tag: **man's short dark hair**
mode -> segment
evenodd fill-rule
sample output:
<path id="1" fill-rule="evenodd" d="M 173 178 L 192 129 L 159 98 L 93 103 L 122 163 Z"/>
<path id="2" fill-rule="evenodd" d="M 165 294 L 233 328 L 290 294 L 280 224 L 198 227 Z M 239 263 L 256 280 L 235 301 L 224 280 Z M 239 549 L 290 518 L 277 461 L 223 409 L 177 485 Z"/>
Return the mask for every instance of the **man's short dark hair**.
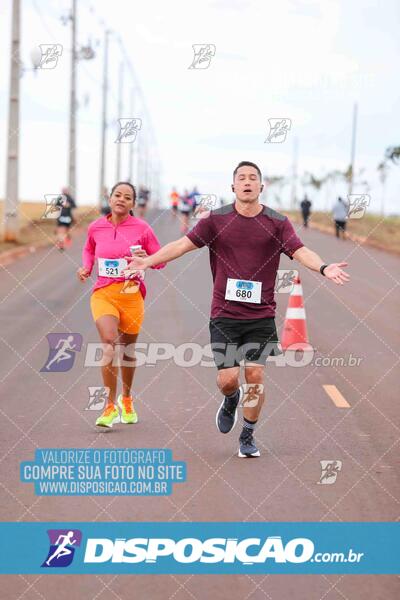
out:
<path id="1" fill-rule="evenodd" d="M 243 167 L 244 166 L 248 166 L 252 167 L 256 169 L 259 175 L 260 181 L 262 181 L 262 176 L 261 172 L 259 168 L 255 163 L 248 161 L 241 161 L 237 166 L 234 171 L 233 174 L 233 179 L 234 179 L 239 168 Z"/>

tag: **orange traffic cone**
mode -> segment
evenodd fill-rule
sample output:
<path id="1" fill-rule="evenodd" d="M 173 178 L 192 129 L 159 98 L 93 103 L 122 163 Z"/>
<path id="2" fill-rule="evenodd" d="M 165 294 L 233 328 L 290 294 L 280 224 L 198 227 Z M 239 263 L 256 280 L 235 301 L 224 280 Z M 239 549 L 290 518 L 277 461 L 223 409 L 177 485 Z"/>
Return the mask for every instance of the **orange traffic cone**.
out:
<path id="1" fill-rule="evenodd" d="M 295 350 L 312 351 L 313 349 L 308 340 L 305 310 L 303 300 L 303 292 L 300 278 L 296 277 L 294 286 L 290 294 L 281 340 L 281 345 L 284 352 L 288 349 Z"/>

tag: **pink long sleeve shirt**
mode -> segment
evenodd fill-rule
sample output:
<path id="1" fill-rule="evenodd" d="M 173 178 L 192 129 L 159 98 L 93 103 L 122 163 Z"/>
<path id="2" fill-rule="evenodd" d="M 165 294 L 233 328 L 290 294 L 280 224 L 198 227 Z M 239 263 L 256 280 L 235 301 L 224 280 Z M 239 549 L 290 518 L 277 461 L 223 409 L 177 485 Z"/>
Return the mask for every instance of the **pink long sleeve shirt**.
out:
<path id="1" fill-rule="evenodd" d="M 123 258 L 130 255 L 130 245 L 141 245 L 148 255 L 154 254 L 160 249 L 160 245 L 151 227 L 144 221 L 138 218 L 129 215 L 125 220 L 117 225 L 113 224 L 108 216 L 101 217 L 90 224 L 88 228 L 86 243 L 83 249 L 83 267 L 89 270 L 91 275 L 94 264 L 98 258 L 105 258 L 110 259 L 119 258 Z M 123 282 L 124 278 L 106 277 L 98 275 L 97 279 L 92 291 L 109 285 L 116 282 Z M 140 288 L 143 298 L 146 296 L 146 287 L 143 280 L 139 280 Z M 165 262 L 152 268 L 159 269 L 165 267 Z"/>

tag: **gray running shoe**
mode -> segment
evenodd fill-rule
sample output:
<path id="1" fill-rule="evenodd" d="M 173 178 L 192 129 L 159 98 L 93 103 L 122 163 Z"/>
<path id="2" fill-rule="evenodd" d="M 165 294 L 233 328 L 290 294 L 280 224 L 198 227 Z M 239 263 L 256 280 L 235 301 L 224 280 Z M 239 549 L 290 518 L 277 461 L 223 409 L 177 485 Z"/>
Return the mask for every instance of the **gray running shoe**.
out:
<path id="1" fill-rule="evenodd" d="M 222 433 L 227 433 L 231 431 L 235 425 L 237 420 L 237 407 L 241 398 L 242 394 L 241 388 L 239 388 L 234 399 L 230 399 L 225 396 L 217 412 L 216 417 L 216 423 L 218 430 Z"/>
<path id="2" fill-rule="evenodd" d="M 260 457 L 260 452 L 256 446 L 253 436 L 253 430 L 243 427 L 243 429 L 239 439 L 239 445 L 240 443 L 238 455 L 241 459 L 242 458 Z"/>

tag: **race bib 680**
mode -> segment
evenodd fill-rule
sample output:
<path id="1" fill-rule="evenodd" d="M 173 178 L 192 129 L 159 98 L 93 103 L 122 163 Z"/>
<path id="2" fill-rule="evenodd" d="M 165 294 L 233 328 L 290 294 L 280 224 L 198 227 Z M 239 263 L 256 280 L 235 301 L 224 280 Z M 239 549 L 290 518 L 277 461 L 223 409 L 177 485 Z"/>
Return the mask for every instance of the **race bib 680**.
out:
<path id="1" fill-rule="evenodd" d="M 227 280 L 225 299 L 227 300 L 251 303 L 261 303 L 261 296 L 262 282 L 257 281 L 241 280 L 229 278 Z"/>

